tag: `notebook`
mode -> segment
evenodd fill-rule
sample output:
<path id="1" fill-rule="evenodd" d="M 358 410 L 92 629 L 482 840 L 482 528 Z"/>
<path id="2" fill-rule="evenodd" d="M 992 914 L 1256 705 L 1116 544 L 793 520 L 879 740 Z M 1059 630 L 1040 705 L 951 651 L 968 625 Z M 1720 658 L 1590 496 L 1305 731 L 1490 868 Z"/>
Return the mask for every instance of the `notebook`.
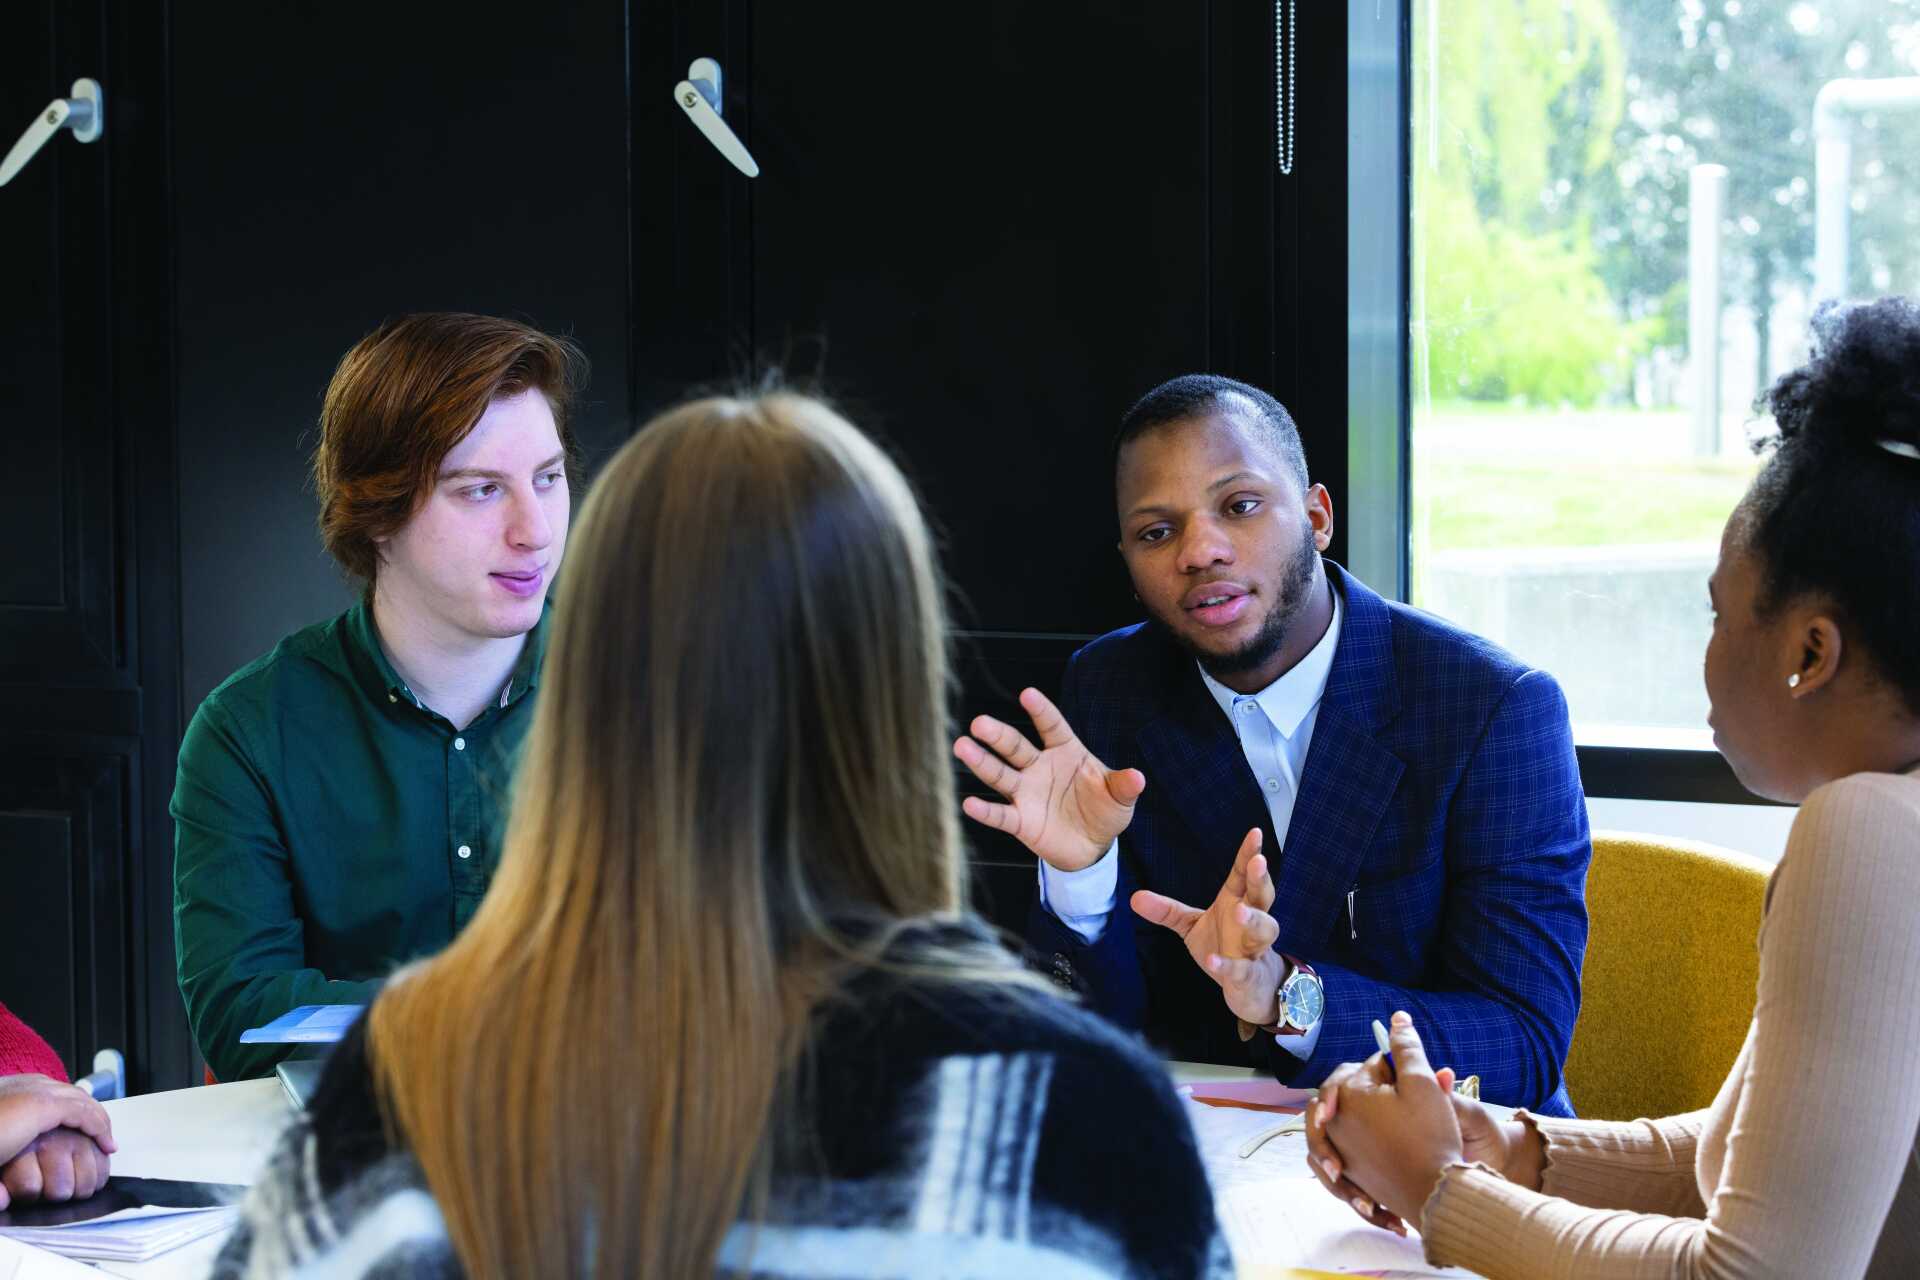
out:
<path id="1" fill-rule="evenodd" d="M 188 1243 L 230 1228 L 238 1217 L 236 1205 L 247 1189 L 243 1186 L 115 1176 L 93 1197 L 55 1204 L 16 1205 L 0 1212 L 0 1234 L 17 1242 L 70 1257 L 123 1262 L 141 1262 Z"/>
<path id="2" fill-rule="evenodd" d="M 240 1043 L 333 1043 L 342 1039 L 363 1010 L 364 1005 L 308 1005 L 293 1009 L 263 1026 L 244 1030 L 239 1037 Z"/>

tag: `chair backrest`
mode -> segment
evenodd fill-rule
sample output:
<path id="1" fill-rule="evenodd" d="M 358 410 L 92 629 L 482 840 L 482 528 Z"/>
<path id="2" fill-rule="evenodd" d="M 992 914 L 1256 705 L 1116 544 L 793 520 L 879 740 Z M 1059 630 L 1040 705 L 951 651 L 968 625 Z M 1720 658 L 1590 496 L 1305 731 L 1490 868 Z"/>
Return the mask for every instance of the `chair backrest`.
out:
<path id="1" fill-rule="evenodd" d="M 1596 831 L 1586 894 L 1591 926 L 1583 974 L 1582 1002 L 1566 1067 L 1568 1091 L 1580 1116 L 1602 1119 L 1629 1119 L 1682 1113 L 1709 1106 L 1737 1056 L 1753 1015 L 1758 973 L 1757 939 L 1771 865 L 1759 859 L 1710 844 L 1630 833 Z"/>

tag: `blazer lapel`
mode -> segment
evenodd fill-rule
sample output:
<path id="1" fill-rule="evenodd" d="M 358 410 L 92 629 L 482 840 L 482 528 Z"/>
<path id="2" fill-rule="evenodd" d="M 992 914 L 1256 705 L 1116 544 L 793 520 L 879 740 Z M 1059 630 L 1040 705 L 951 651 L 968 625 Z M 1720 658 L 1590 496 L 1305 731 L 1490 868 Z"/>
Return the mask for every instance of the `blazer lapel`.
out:
<path id="1" fill-rule="evenodd" d="M 1341 912 L 1341 905 L 1405 770 L 1405 764 L 1377 741 L 1376 732 L 1398 712 L 1398 697 L 1393 665 L 1390 613 L 1382 599 L 1330 561 L 1326 569 L 1347 606 L 1335 658 L 1322 699 L 1285 846 L 1275 862 L 1277 894 L 1274 909 L 1281 949 L 1311 953 L 1322 943 Z"/>
<path id="2" fill-rule="evenodd" d="M 1263 831 L 1267 851 L 1274 848 L 1274 836 L 1270 816 L 1232 728 L 1202 684 L 1192 661 L 1182 655 L 1168 671 L 1161 715 L 1140 729 L 1137 739 L 1149 788 L 1157 789 L 1198 840 L 1198 848 L 1171 850 L 1172 864 L 1155 870 L 1171 892 L 1193 894 L 1204 884 L 1205 896 L 1193 905 L 1204 906 L 1218 890 L 1247 831 L 1257 824 Z"/>

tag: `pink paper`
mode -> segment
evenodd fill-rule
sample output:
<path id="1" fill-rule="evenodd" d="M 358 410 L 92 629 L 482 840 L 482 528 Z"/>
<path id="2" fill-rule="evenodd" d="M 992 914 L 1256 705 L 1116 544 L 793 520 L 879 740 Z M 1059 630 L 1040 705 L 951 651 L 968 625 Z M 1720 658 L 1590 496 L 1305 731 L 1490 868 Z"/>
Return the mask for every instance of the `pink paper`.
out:
<path id="1" fill-rule="evenodd" d="M 1313 1096 L 1312 1091 L 1285 1086 L 1269 1078 L 1231 1081 L 1194 1083 L 1181 1086 L 1182 1091 L 1201 1103 L 1267 1110 L 1292 1114 L 1300 1113 Z"/>

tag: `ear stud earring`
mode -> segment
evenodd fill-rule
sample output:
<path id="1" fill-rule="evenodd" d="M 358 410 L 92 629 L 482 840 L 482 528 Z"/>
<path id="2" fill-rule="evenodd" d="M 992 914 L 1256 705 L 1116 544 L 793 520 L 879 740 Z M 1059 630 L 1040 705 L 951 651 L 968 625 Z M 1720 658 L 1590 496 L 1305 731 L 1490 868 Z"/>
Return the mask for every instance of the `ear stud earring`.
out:
<path id="1" fill-rule="evenodd" d="M 1800 673 L 1791 673 L 1787 680 L 1787 686 L 1791 689 L 1797 688 L 1801 681 Z"/>

